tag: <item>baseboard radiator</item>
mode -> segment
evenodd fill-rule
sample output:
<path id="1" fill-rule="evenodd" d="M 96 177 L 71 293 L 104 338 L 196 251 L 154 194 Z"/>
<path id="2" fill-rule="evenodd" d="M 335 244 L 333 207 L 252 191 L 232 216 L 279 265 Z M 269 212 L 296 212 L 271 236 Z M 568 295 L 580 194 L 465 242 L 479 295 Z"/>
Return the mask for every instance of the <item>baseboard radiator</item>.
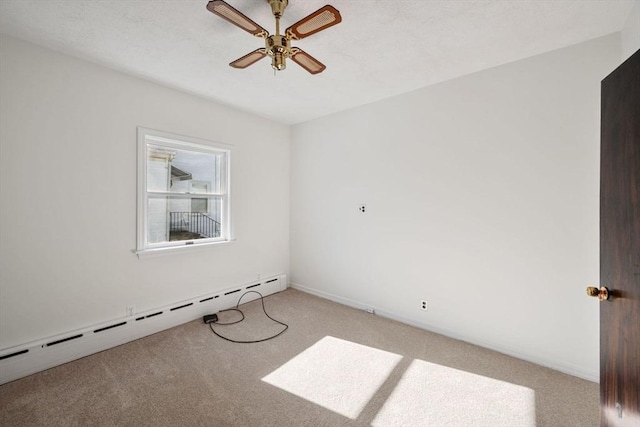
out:
<path id="1" fill-rule="evenodd" d="M 286 275 L 278 275 L 226 289 L 210 294 L 204 295 L 140 313 L 72 331 L 24 344 L 0 350 L 0 385 L 58 365 L 62 364 L 141 338 L 197 319 L 205 315 L 235 306 L 242 295 L 248 291 L 256 291 L 265 296 L 285 290 L 287 286 Z M 242 299 L 242 304 L 260 298 L 257 293 L 250 293 Z"/>

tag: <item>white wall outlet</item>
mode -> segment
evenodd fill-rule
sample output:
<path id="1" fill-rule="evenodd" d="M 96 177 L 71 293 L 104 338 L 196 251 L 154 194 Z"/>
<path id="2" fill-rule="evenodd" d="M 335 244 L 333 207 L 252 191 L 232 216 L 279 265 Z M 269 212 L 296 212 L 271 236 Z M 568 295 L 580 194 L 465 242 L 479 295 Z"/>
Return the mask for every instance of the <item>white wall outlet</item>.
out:
<path id="1" fill-rule="evenodd" d="M 366 204 L 362 204 L 358 206 L 358 211 L 361 213 L 365 213 L 367 208 Z"/>
<path id="2" fill-rule="evenodd" d="M 427 309 L 427 301 L 425 300 L 421 300 L 421 304 L 420 306 L 421 310 L 426 311 Z"/>
<path id="3" fill-rule="evenodd" d="M 132 305 L 126 307 L 126 316 L 133 316 L 135 311 L 135 307 Z"/>

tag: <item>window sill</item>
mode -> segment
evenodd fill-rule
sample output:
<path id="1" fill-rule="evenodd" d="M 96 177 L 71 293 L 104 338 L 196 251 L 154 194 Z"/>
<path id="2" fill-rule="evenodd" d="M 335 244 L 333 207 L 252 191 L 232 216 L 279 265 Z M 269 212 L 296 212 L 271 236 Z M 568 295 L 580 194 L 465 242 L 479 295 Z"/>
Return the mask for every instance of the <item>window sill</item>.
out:
<path id="1" fill-rule="evenodd" d="M 133 253 L 137 255 L 139 259 L 142 259 L 172 254 L 191 253 L 225 245 L 235 242 L 235 238 L 223 241 L 197 244 L 187 244 L 179 246 L 174 246 L 150 249 L 138 250 L 132 250 Z"/>

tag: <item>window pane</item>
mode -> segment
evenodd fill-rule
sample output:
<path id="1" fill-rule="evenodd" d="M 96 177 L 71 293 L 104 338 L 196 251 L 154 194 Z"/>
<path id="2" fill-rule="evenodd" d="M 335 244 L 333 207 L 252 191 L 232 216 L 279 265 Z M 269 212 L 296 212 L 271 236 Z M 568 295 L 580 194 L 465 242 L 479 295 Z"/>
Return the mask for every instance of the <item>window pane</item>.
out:
<path id="1" fill-rule="evenodd" d="M 221 224 L 222 202 L 221 198 L 216 196 L 206 197 L 150 196 L 148 202 L 148 223 L 147 236 L 149 244 L 153 244 L 171 241 L 178 241 L 221 237 Z"/>
<path id="2" fill-rule="evenodd" d="M 149 200 L 148 207 L 147 236 L 148 243 L 156 243 L 168 241 L 168 227 L 167 216 L 168 198 L 154 198 Z"/>
<path id="3" fill-rule="evenodd" d="M 137 247 L 139 253 L 166 247 L 176 247 L 183 246 L 185 242 L 202 243 L 230 241 L 229 177 L 230 147 L 224 144 L 138 127 L 138 210 Z"/>
<path id="4" fill-rule="evenodd" d="M 147 151 L 147 191 L 168 191 L 170 183 L 170 178 L 169 171 L 171 154 L 170 150 L 157 147 L 152 148 L 150 145 Z"/>
<path id="5" fill-rule="evenodd" d="M 224 160 L 224 154 L 193 151 L 151 144 L 147 144 L 147 191 L 186 193 L 221 193 L 221 166 Z"/>

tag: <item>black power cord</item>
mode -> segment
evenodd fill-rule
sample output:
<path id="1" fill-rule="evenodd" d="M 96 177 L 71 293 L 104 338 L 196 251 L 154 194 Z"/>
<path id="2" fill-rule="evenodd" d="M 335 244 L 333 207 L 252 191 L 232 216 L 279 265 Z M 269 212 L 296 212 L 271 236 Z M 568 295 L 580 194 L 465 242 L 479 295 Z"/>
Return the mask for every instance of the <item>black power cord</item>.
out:
<path id="1" fill-rule="evenodd" d="M 228 341 L 235 343 L 257 343 L 269 340 L 274 338 L 282 334 L 288 329 L 288 325 L 273 318 L 267 313 L 265 308 L 263 295 L 259 292 L 255 291 L 248 291 L 241 295 L 237 303 L 235 308 L 228 309 L 219 311 L 219 313 L 231 311 L 236 311 L 240 313 L 242 317 L 241 319 L 236 321 L 225 323 L 220 323 L 216 321 L 209 323 L 210 328 L 213 333 L 217 336 Z M 213 327 L 214 323 L 221 326 L 230 325 L 236 324 L 242 322 L 245 318 L 244 313 L 238 308 L 243 297 L 250 293 L 256 293 L 260 296 L 261 300 L 262 308 L 264 313 L 268 318 L 277 323 L 284 326 L 284 329 L 278 333 L 272 336 L 263 339 L 246 341 L 240 340 L 235 340 L 224 336 L 215 331 Z"/>

